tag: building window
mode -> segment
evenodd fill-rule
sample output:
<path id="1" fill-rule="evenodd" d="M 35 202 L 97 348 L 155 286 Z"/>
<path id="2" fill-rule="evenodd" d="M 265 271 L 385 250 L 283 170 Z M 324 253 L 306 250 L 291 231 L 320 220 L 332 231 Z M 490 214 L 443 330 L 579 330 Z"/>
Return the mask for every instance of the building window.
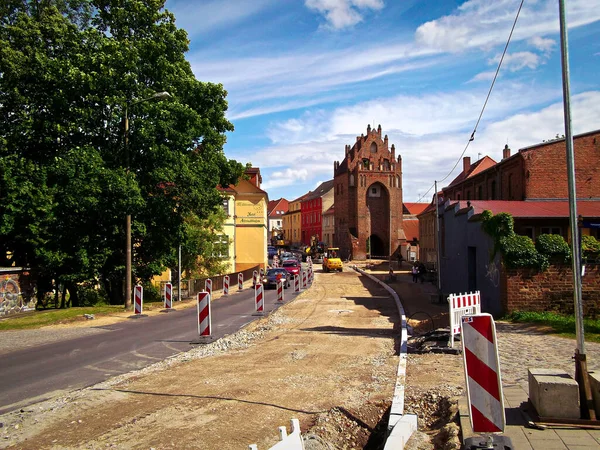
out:
<path id="1" fill-rule="evenodd" d="M 370 145 L 370 149 L 371 153 L 377 153 L 377 146 L 375 142 L 372 142 L 371 147 Z"/>
<path id="2" fill-rule="evenodd" d="M 367 170 L 369 170 L 370 166 L 370 162 L 368 158 L 364 158 L 362 161 L 364 169 Z"/>
<path id="3" fill-rule="evenodd" d="M 530 239 L 535 240 L 535 234 L 534 227 L 525 227 L 524 232 L 525 230 L 525 236 L 529 237 Z"/>
<path id="4" fill-rule="evenodd" d="M 352 174 L 350 174 L 349 181 L 349 186 L 353 187 L 355 182 L 354 175 Z"/>
<path id="5" fill-rule="evenodd" d="M 214 244 L 213 251 L 213 256 L 221 258 L 229 258 L 229 241 L 227 235 L 221 235 L 216 237 Z"/>
<path id="6" fill-rule="evenodd" d="M 229 200 L 228 198 L 224 198 L 222 202 L 222 206 L 224 211 L 228 216 L 229 214 Z"/>

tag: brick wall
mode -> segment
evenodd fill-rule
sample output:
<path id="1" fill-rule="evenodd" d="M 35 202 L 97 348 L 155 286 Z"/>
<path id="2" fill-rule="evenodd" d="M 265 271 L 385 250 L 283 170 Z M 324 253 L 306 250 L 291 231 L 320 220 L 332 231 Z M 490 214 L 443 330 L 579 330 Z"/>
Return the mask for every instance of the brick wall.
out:
<path id="1" fill-rule="evenodd" d="M 507 313 L 518 310 L 523 311 L 551 311 L 572 314 L 574 310 L 572 270 L 570 265 L 551 265 L 549 269 L 540 273 L 523 269 L 507 269 L 502 271 L 501 282 L 501 298 L 503 310 Z M 584 316 L 595 317 L 600 314 L 600 266 L 587 265 L 586 273 L 582 280 L 582 295 Z"/>

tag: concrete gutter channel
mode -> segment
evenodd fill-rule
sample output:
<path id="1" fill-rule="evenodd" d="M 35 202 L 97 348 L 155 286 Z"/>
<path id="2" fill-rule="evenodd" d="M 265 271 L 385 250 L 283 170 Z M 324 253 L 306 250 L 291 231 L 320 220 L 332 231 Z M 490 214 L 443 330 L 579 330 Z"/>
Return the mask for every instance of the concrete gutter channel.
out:
<path id="1" fill-rule="evenodd" d="M 373 275 L 369 274 L 353 265 L 354 270 L 376 282 L 389 292 L 394 299 L 396 303 L 401 321 L 401 343 L 397 376 L 387 429 L 388 435 L 385 445 L 384 450 L 392 450 L 403 449 L 413 432 L 417 430 L 417 415 L 413 414 L 404 414 L 404 401 L 406 374 L 407 358 L 407 343 L 408 337 L 406 315 L 403 307 L 397 294 L 393 289 Z"/>

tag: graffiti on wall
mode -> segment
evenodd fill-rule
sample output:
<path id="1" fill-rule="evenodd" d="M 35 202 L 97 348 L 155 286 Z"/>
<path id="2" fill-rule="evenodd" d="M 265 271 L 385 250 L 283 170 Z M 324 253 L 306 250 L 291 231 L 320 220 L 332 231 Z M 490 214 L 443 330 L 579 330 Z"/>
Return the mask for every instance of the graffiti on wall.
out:
<path id="1" fill-rule="evenodd" d="M 494 261 L 493 261 L 488 264 L 486 264 L 486 277 L 490 280 L 494 287 L 498 287 L 500 279 L 500 273 L 496 262 Z"/>
<path id="2" fill-rule="evenodd" d="M 23 298 L 18 281 L 9 277 L 5 277 L 0 280 L 0 316 L 7 315 L 33 309 L 34 305 L 30 304 L 33 302 L 25 303 Z"/>

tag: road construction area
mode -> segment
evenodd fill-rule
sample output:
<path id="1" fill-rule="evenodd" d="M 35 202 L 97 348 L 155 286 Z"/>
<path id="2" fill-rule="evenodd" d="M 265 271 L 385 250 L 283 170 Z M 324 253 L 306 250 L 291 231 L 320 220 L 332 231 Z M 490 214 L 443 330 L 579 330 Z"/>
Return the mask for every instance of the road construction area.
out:
<path id="1" fill-rule="evenodd" d="M 299 418 L 303 434 L 308 437 L 307 448 L 344 449 L 382 448 L 399 360 L 399 317 L 394 301 L 379 285 L 347 268 L 341 273 L 317 273 L 312 287 L 267 317 L 260 318 L 236 333 L 209 344 L 190 346 L 191 350 L 141 370 L 112 378 L 108 381 L 85 389 L 59 395 L 51 399 L 2 416 L 1 447 L 26 449 L 135 448 L 149 449 L 194 448 L 209 450 L 246 449 L 249 444 L 257 444 L 259 449 L 267 449 L 278 441 L 278 426 L 289 425 L 291 418 Z M 460 356 L 435 354 L 436 359 L 428 360 L 429 355 L 418 355 L 421 369 L 412 371 L 409 359 L 408 380 L 416 387 L 407 391 L 407 409 L 422 409 L 421 428 L 438 428 L 430 433 L 434 437 L 448 420 L 444 415 L 452 414 L 452 406 L 446 399 L 461 392 L 462 377 Z M 435 448 L 427 437 L 421 440 L 422 445 L 413 448 Z M 451 366 L 438 364 L 440 356 L 446 358 Z"/>

